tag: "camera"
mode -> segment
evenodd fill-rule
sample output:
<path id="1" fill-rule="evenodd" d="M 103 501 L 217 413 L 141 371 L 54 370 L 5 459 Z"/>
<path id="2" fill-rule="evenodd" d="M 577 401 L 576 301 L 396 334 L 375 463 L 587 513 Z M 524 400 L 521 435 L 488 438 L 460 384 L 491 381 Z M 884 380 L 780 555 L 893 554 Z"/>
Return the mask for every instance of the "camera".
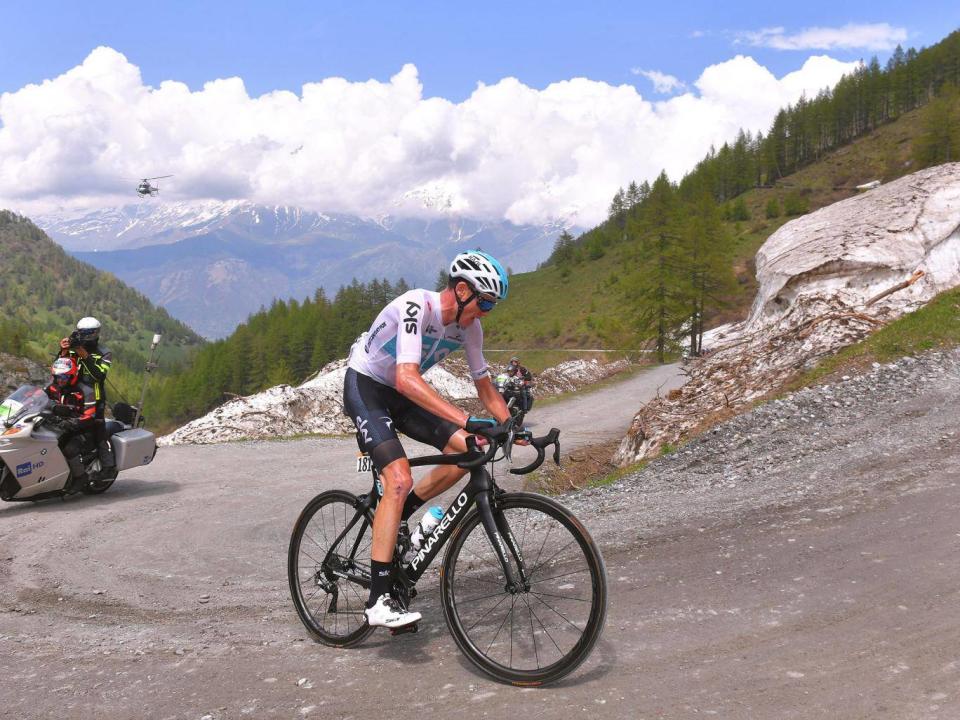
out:
<path id="1" fill-rule="evenodd" d="M 69 336 L 70 348 L 82 345 L 82 341 L 79 334 L 79 331 L 75 330 Z"/>

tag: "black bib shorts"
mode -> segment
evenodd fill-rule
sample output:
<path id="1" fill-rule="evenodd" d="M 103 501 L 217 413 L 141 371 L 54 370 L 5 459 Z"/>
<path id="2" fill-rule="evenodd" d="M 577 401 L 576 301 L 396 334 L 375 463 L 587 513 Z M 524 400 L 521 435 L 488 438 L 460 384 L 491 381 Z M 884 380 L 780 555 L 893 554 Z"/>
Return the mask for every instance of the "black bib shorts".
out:
<path id="1" fill-rule="evenodd" d="M 398 437 L 398 431 L 418 441 L 443 451 L 452 436 L 459 430 L 459 426 L 426 410 L 402 395 L 394 389 L 348 367 L 345 375 L 343 400 L 344 412 L 354 423 L 357 428 L 357 442 L 361 450 L 370 454 L 378 470 L 397 459 L 406 456 Z"/>

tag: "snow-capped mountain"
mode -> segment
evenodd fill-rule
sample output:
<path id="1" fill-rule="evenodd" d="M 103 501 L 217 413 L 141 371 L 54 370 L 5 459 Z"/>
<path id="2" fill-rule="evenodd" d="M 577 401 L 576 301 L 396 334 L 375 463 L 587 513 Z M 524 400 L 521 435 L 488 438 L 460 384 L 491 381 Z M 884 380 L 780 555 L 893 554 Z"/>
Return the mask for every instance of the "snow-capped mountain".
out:
<path id="1" fill-rule="evenodd" d="M 226 228 L 237 230 L 245 229 L 262 238 L 288 239 L 332 225 L 342 225 L 341 230 L 357 225 L 358 219 L 352 216 L 322 214 L 288 206 L 262 206 L 246 201 L 155 202 L 151 199 L 137 203 L 94 211 L 46 215 L 35 219 L 36 224 L 69 251 L 106 251 L 174 243 L 184 239 Z"/>
<path id="2" fill-rule="evenodd" d="M 530 270 L 549 255 L 557 236 L 570 226 L 563 222 L 519 226 L 505 221 L 487 222 L 460 217 L 449 210 L 430 219 L 389 216 L 374 219 L 342 214 L 313 212 L 287 206 L 266 206 L 245 202 L 144 202 L 85 213 L 41 216 L 34 222 L 78 258 L 115 274 L 203 335 L 214 338 L 226 336 L 251 313 L 279 298 L 304 298 L 321 286 L 330 294 L 355 278 L 364 282 L 378 277 L 432 288 L 439 270 L 460 250 L 478 246 L 490 252 L 515 272 Z"/>

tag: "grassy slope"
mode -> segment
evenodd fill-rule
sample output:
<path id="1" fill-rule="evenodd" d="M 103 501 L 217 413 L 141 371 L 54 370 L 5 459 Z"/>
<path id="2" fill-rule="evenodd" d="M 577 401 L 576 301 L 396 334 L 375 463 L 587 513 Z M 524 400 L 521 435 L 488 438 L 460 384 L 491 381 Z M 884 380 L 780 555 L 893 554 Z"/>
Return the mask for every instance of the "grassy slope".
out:
<path id="1" fill-rule="evenodd" d="M 19 322 L 28 328 L 25 355 L 45 360 L 54 353 L 58 340 L 69 332 L 81 316 L 95 315 L 104 323 L 104 342 L 116 354 L 125 352 L 144 353 L 155 331 L 165 335 L 164 349 L 168 359 L 184 357 L 184 352 L 204 342 L 194 332 L 109 273 L 100 271 L 71 257 L 28 220 L 7 212 L 0 212 L 0 309 L 4 319 Z"/>
<path id="2" fill-rule="evenodd" d="M 15 344 L 5 337 L 7 350 L 46 365 L 56 351 L 59 339 L 70 332 L 79 318 L 88 315 L 96 316 L 103 324 L 104 345 L 112 351 L 114 363 L 108 380 L 110 401 L 122 399 L 135 402 L 139 395 L 147 353 L 154 331 L 164 335 L 157 359 L 165 370 L 175 363 L 186 361 L 203 342 L 194 332 L 109 273 L 102 272 L 71 257 L 28 220 L 6 211 L 0 211 L 0 319 L 6 322 L 8 331 L 21 336 L 22 342 Z"/>
<path id="3" fill-rule="evenodd" d="M 622 284 L 623 268 L 631 253 L 624 247 L 613 247 L 601 259 L 580 263 L 565 278 L 557 267 L 549 266 L 536 272 L 514 275 L 511 279 L 511 296 L 484 323 L 487 345 L 494 347 L 578 348 L 614 347 L 616 338 L 605 337 L 599 330 L 620 312 L 625 303 Z M 764 241 L 791 218 L 765 219 L 765 206 L 773 195 L 782 201 L 790 192 L 800 192 L 807 198 L 811 211 L 856 194 L 855 186 L 875 179 L 890 180 L 913 171 L 910 164 L 912 140 L 919 134 L 925 108 L 920 108 L 826 156 L 818 162 L 785 178 L 773 188 L 754 188 L 744 195 L 752 220 L 727 224 L 735 240 L 732 262 L 739 282 L 736 290 L 725 299 L 728 306 L 710 318 L 711 326 L 745 317 L 757 290 L 752 259 Z"/>

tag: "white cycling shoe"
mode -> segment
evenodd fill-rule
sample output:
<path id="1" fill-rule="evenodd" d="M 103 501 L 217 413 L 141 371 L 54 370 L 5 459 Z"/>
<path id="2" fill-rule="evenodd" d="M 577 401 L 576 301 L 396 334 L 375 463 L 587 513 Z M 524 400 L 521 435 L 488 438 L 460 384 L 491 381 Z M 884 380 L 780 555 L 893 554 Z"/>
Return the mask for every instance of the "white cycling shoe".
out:
<path id="1" fill-rule="evenodd" d="M 369 625 L 375 627 L 400 628 L 418 622 L 422 615 L 418 612 L 405 611 L 399 603 L 390 594 L 382 594 L 372 607 L 365 609 L 365 615 Z"/>

